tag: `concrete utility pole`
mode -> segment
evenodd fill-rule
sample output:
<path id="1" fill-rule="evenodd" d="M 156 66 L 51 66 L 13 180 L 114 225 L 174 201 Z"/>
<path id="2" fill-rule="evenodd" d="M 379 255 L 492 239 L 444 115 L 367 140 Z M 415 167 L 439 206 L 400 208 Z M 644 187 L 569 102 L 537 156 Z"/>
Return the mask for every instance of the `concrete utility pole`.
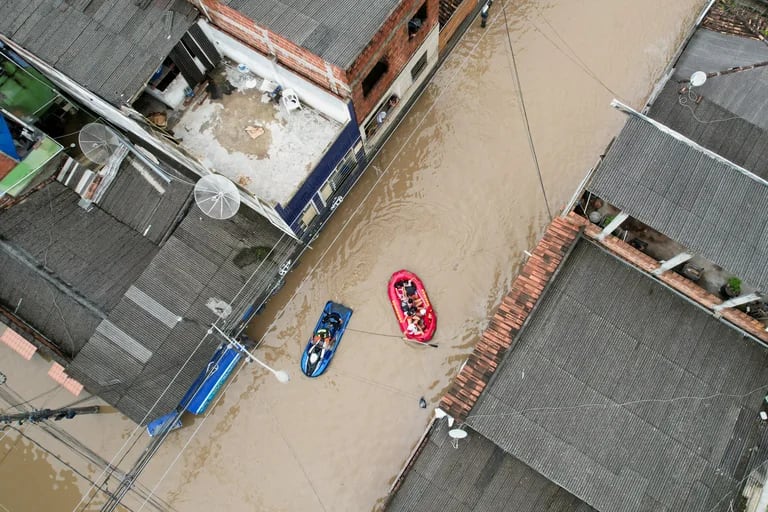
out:
<path id="1" fill-rule="evenodd" d="M 0 415 L 0 423 L 8 424 L 16 421 L 20 424 L 26 422 L 37 423 L 44 420 L 52 418 L 57 421 L 63 419 L 69 419 L 73 418 L 77 415 L 86 414 L 94 414 L 99 412 L 99 406 L 88 406 L 90 407 L 70 408 L 64 408 L 52 410 L 48 409 L 38 410 L 9 415 Z"/>

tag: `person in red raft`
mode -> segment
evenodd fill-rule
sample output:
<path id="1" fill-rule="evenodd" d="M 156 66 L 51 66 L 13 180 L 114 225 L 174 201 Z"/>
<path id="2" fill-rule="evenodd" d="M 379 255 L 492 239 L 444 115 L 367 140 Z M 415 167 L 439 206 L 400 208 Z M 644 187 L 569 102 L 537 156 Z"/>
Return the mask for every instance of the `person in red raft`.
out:
<path id="1" fill-rule="evenodd" d="M 423 307 L 423 301 L 419 296 L 415 284 L 409 279 L 398 282 L 394 285 L 401 303 L 401 308 L 406 316 L 407 322 L 406 333 L 415 336 L 423 335 L 424 329 L 424 317 L 427 311 Z"/>

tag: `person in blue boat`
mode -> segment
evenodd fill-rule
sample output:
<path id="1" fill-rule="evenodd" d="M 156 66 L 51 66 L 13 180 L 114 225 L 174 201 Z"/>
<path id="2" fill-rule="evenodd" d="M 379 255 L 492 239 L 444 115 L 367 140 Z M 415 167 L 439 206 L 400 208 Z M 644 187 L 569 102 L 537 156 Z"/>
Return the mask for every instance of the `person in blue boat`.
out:
<path id="1" fill-rule="evenodd" d="M 333 340 L 328 330 L 323 328 L 317 330 L 313 338 L 314 345 L 319 348 L 323 348 L 327 349 L 331 348 L 333 344 Z"/>

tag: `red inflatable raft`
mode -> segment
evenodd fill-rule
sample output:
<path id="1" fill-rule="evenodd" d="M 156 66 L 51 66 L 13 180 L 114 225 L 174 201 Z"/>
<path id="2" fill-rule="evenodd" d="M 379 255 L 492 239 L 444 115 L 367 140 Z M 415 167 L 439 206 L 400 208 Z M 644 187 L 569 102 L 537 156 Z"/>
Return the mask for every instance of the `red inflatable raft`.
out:
<path id="1" fill-rule="evenodd" d="M 425 343 L 431 340 L 435 332 L 437 319 L 422 282 L 415 274 L 406 270 L 399 270 L 393 274 L 388 283 L 388 292 L 391 304 L 395 313 L 400 327 L 406 338 L 418 342 Z M 417 323 L 416 327 L 409 328 L 409 323 Z"/>

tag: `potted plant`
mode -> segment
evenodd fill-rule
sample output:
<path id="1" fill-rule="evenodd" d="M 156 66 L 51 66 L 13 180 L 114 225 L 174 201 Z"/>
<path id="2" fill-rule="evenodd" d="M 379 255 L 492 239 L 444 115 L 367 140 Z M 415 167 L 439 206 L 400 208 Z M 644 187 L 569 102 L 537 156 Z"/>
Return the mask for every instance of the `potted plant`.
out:
<path id="1" fill-rule="evenodd" d="M 721 288 L 721 294 L 727 298 L 732 298 L 740 295 L 741 291 L 741 287 L 742 281 L 737 277 L 733 276 L 728 278 L 725 284 Z"/>

